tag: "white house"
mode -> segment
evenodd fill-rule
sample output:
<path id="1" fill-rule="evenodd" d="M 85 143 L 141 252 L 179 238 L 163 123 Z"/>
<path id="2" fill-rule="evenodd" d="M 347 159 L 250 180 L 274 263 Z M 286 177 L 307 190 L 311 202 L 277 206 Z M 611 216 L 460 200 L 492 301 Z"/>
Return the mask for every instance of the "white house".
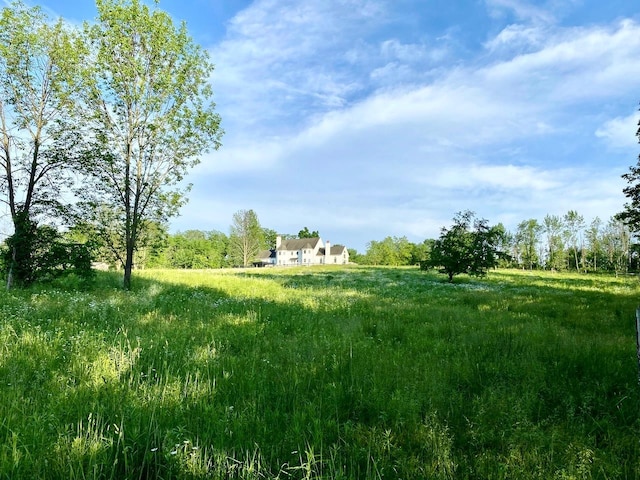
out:
<path id="1" fill-rule="evenodd" d="M 254 264 L 262 266 L 277 266 L 332 265 L 345 264 L 349 263 L 349 254 L 347 248 L 342 245 L 330 245 L 329 241 L 323 242 L 321 238 L 314 238 L 292 239 L 283 240 L 280 235 L 276 237 L 276 249 L 261 252 L 257 260 Z"/>

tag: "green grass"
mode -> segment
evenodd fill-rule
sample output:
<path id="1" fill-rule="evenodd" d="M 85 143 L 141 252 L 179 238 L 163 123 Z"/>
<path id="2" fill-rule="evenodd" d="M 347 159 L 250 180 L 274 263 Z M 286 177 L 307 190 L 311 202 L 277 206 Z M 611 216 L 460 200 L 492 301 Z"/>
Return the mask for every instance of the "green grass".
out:
<path id="1" fill-rule="evenodd" d="M 137 271 L 132 292 L 120 291 L 118 275 L 100 274 L 95 286 L 78 290 L 72 282 L 0 293 L 0 478 L 88 479 L 92 478 L 335 479 L 429 478 L 442 479 L 640 479 L 640 394 L 635 337 L 635 310 L 640 297 L 638 278 L 499 271 L 482 280 L 459 276 L 452 285 L 434 273 L 398 268 L 319 268 L 206 271 Z"/>

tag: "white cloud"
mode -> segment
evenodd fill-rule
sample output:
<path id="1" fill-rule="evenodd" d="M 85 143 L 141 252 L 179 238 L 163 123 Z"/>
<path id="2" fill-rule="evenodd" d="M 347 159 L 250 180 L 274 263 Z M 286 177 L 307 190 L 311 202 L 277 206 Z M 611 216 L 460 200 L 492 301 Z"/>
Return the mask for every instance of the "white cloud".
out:
<path id="1" fill-rule="evenodd" d="M 617 117 L 607 121 L 599 128 L 595 132 L 596 137 L 604 139 L 611 148 L 618 149 L 628 150 L 638 146 L 638 137 L 636 136 L 640 119 L 640 115 L 637 112 L 625 117 Z"/>
<path id="2" fill-rule="evenodd" d="M 279 121 L 282 117 L 295 121 L 306 116 L 308 108 L 327 110 L 346 104 L 349 96 L 362 88 L 357 77 L 352 76 L 351 68 L 353 63 L 367 61 L 369 53 L 360 50 L 358 40 L 383 19 L 381 2 L 370 0 L 309 0 L 302 2 L 291 0 L 258 0 L 230 21 L 226 40 L 211 49 L 211 55 L 218 68 L 214 81 L 220 100 L 229 106 L 231 114 L 244 124 L 255 125 L 261 123 L 255 119 Z"/>
<path id="3" fill-rule="evenodd" d="M 483 44 L 487 49 L 493 53 L 499 52 L 503 50 L 507 52 L 516 51 L 529 51 L 542 46 L 547 35 L 547 29 L 535 26 L 515 24 L 511 24 L 504 28 L 500 33 Z"/>
<path id="4" fill-rule="evenodd" d="M 282 145 L 275 139 L 264 139 L 263 142 L 242 143 L 238 142 L 229 148 L 222 148 L 218 151 L 214 151 L 203 156 L 200 163 L 194 170 L 194 175 L 226 174 L 231 173 L 249 172 L 255 174 L 274 168 L 282 157 L 284 149 Z"/>
<path id="5" fill-rule="evenodd" d="M 227 119 L 225 144 L 199 172 L 204 183 L 193 192 L 197 211 L 207 212 L 204 190 L 220 191 L 224 197 L 228 218 L 238 208 L 255 208 L 265 226 L 294 233 L 307 223 L 338 242 L 351 242 L 361 249 L 368 240 L 394 235 L 436 236 L 456 211 L 471 209 L 492 222 L 512 223 L 575 209 L 588 216 L 607 218 L 622 206 L 620 173 L 615 165 L 592 160 L 590 165 L 576 165 L 575 151 L 563 156 L 566 144 L 588 144 L 588 140 L 574 138 L 583 130 L 621 146 L 623 125 L 632 119 L 615 118 L 597 127 L 595 123 L 601 116 L 599 105 L 634 98 L 640 71 L 640 26 L 631 20 L 602 26 L 560 28 L 548 16 L 521 1 L 490 1 L 495 8 L 515 10 L 519 18 L 538 19 L 540 24 L 508 26 L 487 42 L 481 56 L 467 62 L 454 62 L 426 75 L 418 71 L 437 62 L 426 43 L 406 42 L 396 35 L 370 42 L 364 33 L 382 20 L 375 18 L 377 2 L 363 2 L 343 19 L 336 7 L 345 3 L 312 0 L 296 7 L 287 2 L 259 1 L 232 22 L 228 38 L 213 50 L 213 59 L 219 65 L 222 117 Z M 365 26 L 357 25 L 356 18 L 364 19 Z"/>
<path id="6" fill-rule="evenodd" d="M 507 12 L 512 13 L 520 20 L 536 23 L 552 23 L 556 20 L 555 16 L 551 13 L 552 9 L 548 6 L 540 6 L 538 1 L 536 6 L 525 0 L 486 0 L 487 5 L 494 16 L 499 16 Z"/>
<path id="7" fill-rule="evenodd" d="M 537 51 L 517 56 L 510 61 L 500 62 L 483 70 L 485 81 L 503 90 L 508 87 L 514 92 L 527 94 L 529 102 L 532 97 L 539 97 L 548 102 L 559 102 L 568 103 L 600 99 L 619 95 L 623 92 L 636 88 L 635 80 L 640 74 L 640 25 L 630 20 L 625 20 L 617 25 L 609 27 L 575 28 L 562 30 L 549 38 L 544 47 Z"/>
<path id="8" fill-rule="evenodd" d="M 435 146 L 464 148 L 552 134 L 565 126 L 556 119 L 563 114 L 561 108 L 591 101 L 591 97 L 613 98 L 632 89 L 626 72 L 640 70 L 640 26 L 625 22 L 617 30 L 599 29 L 574 31 L 575 37 L 570 40 L 561 35 L 557 43 L 531 54 L 476 69 L 456 67 L 431 84 L 381 91 L 349 107 L 327 112 L 288 142 L 296 149 L 315 148 L 325 145 L 334 145 L 342 139 L 352 138 L 362 140 L 365 136 L 391 142 L 395 136 L 415 153 Z M 601 69 L 610 71 L 606 85 L 592 80 Z M 564 95 L 566 84 L 575 85 L 574 93 Z M 629 42 L 624 53 L 614 52 L 624 42 Z M 539 77 L 544 85 L 529 81 Z M 627 65 L 619 69 L 618 62 Z M 599 62 L 592 61 L 595 55 Z"/>
<path id="9" fill-rule="evenodd" d="M 424 178 L 424 183 L 432 187 L 472 190 L 479 188 L 484 190 L 489 189 L 494 189 L 502 191 L 515 191 L 525 189 L 529 191 L 548 191 L 561 186 L 568 176 L 564 171 L 546 171 L 528 166 L 479 164 L 462 164 L 453 166 L 445 166 L 434 174 Z"/>

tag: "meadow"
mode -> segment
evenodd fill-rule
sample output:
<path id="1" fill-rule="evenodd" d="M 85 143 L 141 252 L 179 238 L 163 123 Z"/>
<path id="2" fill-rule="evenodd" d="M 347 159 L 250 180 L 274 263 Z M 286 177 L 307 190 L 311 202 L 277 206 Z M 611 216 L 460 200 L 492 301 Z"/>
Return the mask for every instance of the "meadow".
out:
<path id="1" fill-rule="evenodd" d="M 132 292 L 120 290 L 121 275 L 101 272 L 91 287 L 70 279 L 35 288 L 0 292 L 0 479 L 54 479 L 266 479 L 627 479 L 640 478 L 640 396 L 635 331 L 635 311 L 640 298 L 640 282 L 634 277 L 499 270 L 480 280 L 460 275 L 450 285 L 442 275 L 413 268 L 305 268 L 191 271 L 157 270 L 135 272 Z"/>

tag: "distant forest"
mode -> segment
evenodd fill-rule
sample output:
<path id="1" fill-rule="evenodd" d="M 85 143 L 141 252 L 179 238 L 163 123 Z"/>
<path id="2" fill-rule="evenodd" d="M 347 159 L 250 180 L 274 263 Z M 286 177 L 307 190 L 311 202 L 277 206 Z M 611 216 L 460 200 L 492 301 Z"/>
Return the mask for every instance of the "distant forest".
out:
<path id="1" fill-rule="evenodd" d="M 625 272 L 639 270 L 640 245 L 635 243 L 628 227 L 616 218 L 612 218 L 605 222 L 597 217 L 587 224 L 583 216 L 573 210 L 564 215 L 546 215 L 542 220 L 534 219 L 523 220 L 512 233 L 499 224 L 495 226 L 502 231 L 499 247 L 502 253 L 500 263 L 501 267 L 515 268 L 594 272 L 601 271 Z M 219 231 L 188 230 L 169 235 L 165 227 L 153 225 L 146 229 L 146 237 L 136 252 L 135 262 L 136 268 L 168 268 L 203 269 L 241 266 L 242 262 L 233 252 L 233 236 Z M 401 266 L 418 265 L 429 260 L 435 239 L 426 239 L 419 243 L 410 242 L 406 236 L 389 236 L 383 239 L 368 241 L 365 253 L 350 249 L 350 262 L 365 265 L 378 265 Z M 259 243 L 262 250 L 275 248 L 276 231 L 260 227 Z M 115 268 L 117 262 L 108 249 L 99 247 L 94 250 L 94 259 Z M 310 233 L 306 227 L 299 234 L 281 235 L 285 238 L 296 238 Z"/>

